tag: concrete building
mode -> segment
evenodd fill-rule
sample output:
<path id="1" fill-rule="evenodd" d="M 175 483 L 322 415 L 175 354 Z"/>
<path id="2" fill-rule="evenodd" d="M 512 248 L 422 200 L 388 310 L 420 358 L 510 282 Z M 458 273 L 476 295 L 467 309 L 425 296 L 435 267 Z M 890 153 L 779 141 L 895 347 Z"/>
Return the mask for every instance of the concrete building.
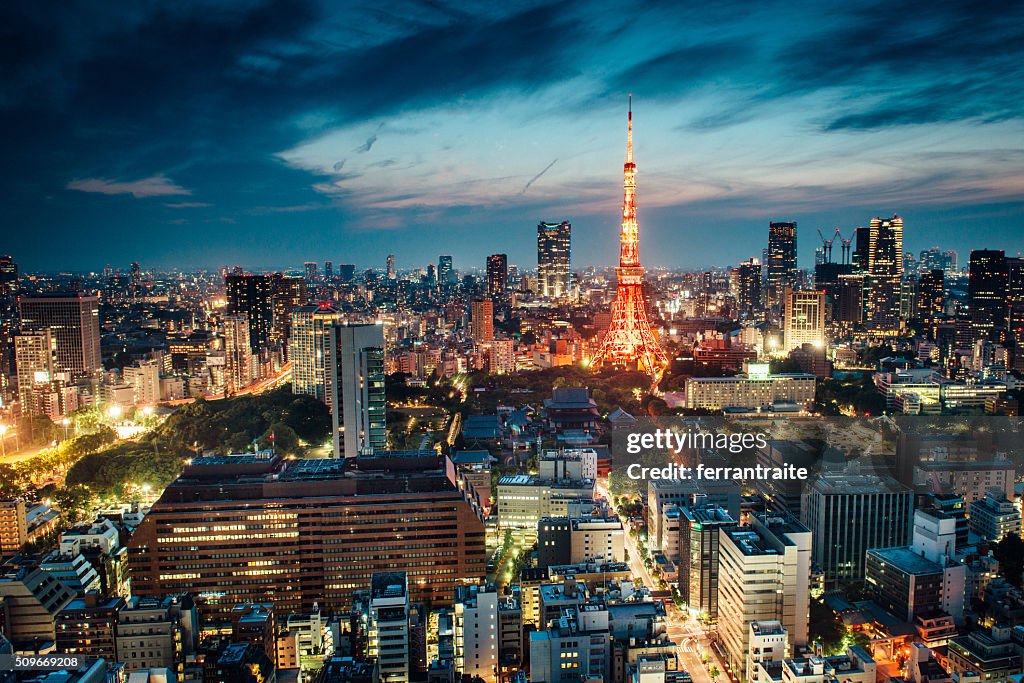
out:
<path id="1" fill-rule="evenodd" d="M 783 404 L 794 405 L 799 409 L 808 407 L 815 399 L 816 379 L 813 374 L 797 373 L 770 374 L 766 371 L 754 370 L 749 363 L 747 374 L 734 377 L 691 377 L 686 380 L 686 407 L 692 409 L 721 410 L 726 408 L 753 411 L 771 411 Z"/>
<path id="2" fill-rule="evenodd" d="M 35 567 L 14 568 L 0 578 L 0 600 L 4 601 L 10 630 L 5 634 L 16 645 L 26 645 L 33 650 L 41 643 L 55 642 L 55 624 L 58 613 L 75 598 L 74 592 L 52 575 Z"/>
<path id="3" fill-rule="evenodd" d="M 328 404 L 331 408 L 334 446 L 334 457 L 354 458 L 360 454 L 386 450 L 385 348 L 383 326 L 379 324 L 365 325 L 335 325 L 331 327 L 332 341 L 328 344 L 327 373 L 327 385 Z"/>
<path id="4" fill-rule="evenodd" d="M 1021 512 L 1015 503 L 1007 499 L 1002 489 L 989 489 L 984 499 L 978 499 L 971 503 L 969 520 L 970 530 L 981 538 L 992 543 L 997 543 L 1010 534 L 1020 535 L 1022 529 Z"/>
<path id="5" fill-rule="evenodd" d="M 541 519 L 555 517 L 568 517 L 569 505 L 583 501 L 593 501 L 594 493 L 594 481 L 545 479 L 531 475 L 521 474 L 502 477 L 498 480 L 496 496 L 498 508 L 498 523 L 500 530 L 510 529 L 521 534 L 526 538 L 535 539 Z"/>
<path id="6" fill-rule="evenodd" d="M 455 667 L 456 675 L 478 676 L 487 683 L 495 683 L 498 677 L 499 650 L 498 614 L 499 595 L 493 586 L 470 585 L 456 587 L 454 608 L 455 630 L 454 644 L 455 648 Z"/>
<path id="7" fill-rule="evenodd" d="M 198 642 L 198 614 L 192 598 L 186 594 L 162 597 L 148 597 L 132 596 L 121 608 L 118 615 L 116 630 L 116 646 L 119 659 L 123 661 L 128 672 L 167 668 L 180 673 L 186 656 L 195 652 Z"/>
<path id="8" fill-rule="evenodd" d="M 717 505 L 707 504 L 680 508 L 680 522 L 678 551 L 679 591 L 690 612 L 712 621 L 717 620 L 719 610 L 720 530 L 734 527 L 738 524 L 727 511 Z"/>
<path id="9" fill-rule="evenodd" d="M 327 391 L 329 384 L 327 380 L 329 345 L 332 339 L 330 332 L 332 326 L 342 321 L 342 313 L 327 305 L 305 305 L 294 308 L 291 313 L 290 336 L 288 344 L 290 360 L 292 364 L 292 393 L 312 396 L 330 405 L 331 397 Z"/>
<path id="10" fill-rule="evenodd" d="M 748 638 L 748 651 L 746 659 L 746 680 L 752 683 L 767 683 L 760 680 L 758 673 L 758 665 L 765 662 L 780 662 L 791 653 L 789 648 L 788 635 L 780 621 L 754 621 L 750 623 Z"/>
<path id="11" fill-rule="evenodd" d="M 92 376 L 102 370 L 100 343 L 99 302 L 97 297 L 81 294 L 54 293 L 19 297 L 18 301 L 22 331 L 33 331 L 50 330 L 54 341 L 58 369 L 76 376 Z"/>
<path id="12" fill-rule="evenodd" d="M 2 500 L 0 504 L 0 559 L 5 559 L 18 553 L 22 547 L 28 540 L 28 528 L 26 503 L 22 500 Z"/>
<path id="13" fill-rule="evenodd" d="M 746 671 L 746 657 L 749 647 L 750 623 L 756 621 L 779 621 L 787 632 L 792 646 L 805 645 L 808 639 L 811 550 L 811 532 L 791 516 L 751 515 L 750 527 L 720 528 L 719 611 L 719 638 L 732 671 L 738 675 Z"/>
<path id="14" fill-rule="evenodd" d="M 611 645 L 607 609 L 597 604 L 564 607 L 557 618 L 548 622 L 545 629 L 530 633 L 530 680 L 537 683 L 567 683 L 579 681 L 609 680 Z"/>
<path id="15" fill-rule="evenodd" d="M 783 326 L 784 324 L 783 350 L 787 352 L 799 348 L 804 344 L 810 344 L 816 348 L 823 348 L 825 344 L 825 292 L 816 290 L 795 290 L 790 287 L 785 287 L 784 295 Z"/>
<path id="16" fill-rule="evenodd" d="M 603 519 L 599 518 L 544 518 L 538 522 L 538 564 L 542 566 L 563 565 L 584 563 L 599 559 L 609 562 L 623 562 L 625 557 L 624 540 L 624 531 L 621 521 L 616 518 Z"/>
<path id="17" fill-rule="evenodd" d="M 848 473 L 824 473 L 809 486 L 802 508 L 802 522 L 813 532 L 812 561 L 824 574 L 826 590 L 845 583 L 862 580 L 864 573 L 865 552 L 870 548 L 905 545 L 910 537 L 913 503 L 913 496 L 911 491 L 891 477 L 872 474 Z"/>
<path id="18" fill-rule="evenodd" d="M 368 656 L 376 658 L 380 683 L 408 683 L 410 678 L 409 635 L 408 615 L 409 611 L 408 581 L 406 572 L 374 573 L 371 582 L 371 591 L 369 609 L 368 644 Z"/>

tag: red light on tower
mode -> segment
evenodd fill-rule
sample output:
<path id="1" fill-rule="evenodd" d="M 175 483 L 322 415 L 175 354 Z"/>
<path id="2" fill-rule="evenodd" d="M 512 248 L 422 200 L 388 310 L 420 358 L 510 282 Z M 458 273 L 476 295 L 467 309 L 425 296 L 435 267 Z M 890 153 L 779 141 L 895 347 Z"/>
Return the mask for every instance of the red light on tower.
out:
<path id="1" fill-rule="evenodd" d="M 668 361 L 650 326 L 643 294 L 644 270 L 639 259 L 639 234 L 636 213 L 636 165 L 633 160 L 631 97 L 630 95 L 628 118 L 626 160 L 624 166 L 624 197 L 620 238 L 620 264 L 616 271 L 618 285 L 609 328 L 602 341 L 600 349 L 590 364 L 593 368 L 609 365 L 635 368 L 652 375 L 657 381 Z"/>

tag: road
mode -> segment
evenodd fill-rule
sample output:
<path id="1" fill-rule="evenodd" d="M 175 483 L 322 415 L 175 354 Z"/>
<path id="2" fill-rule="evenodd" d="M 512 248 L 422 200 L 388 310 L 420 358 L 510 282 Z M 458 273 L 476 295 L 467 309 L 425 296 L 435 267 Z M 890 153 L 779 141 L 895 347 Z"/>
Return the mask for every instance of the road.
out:
<path id="1" fill-rule="evenodd" d="M 666 603 L 666 633 L 669 639 L 677 645 L 677 652 L 682 668 L 689 673 L 695 683 L 714 683 L 702 658 L 707 655 L 709 664 L 713 665 L 725 676 L 726 669 L 711 646 L 710 640 L 698 622 L 690 617 L 689 613 L 678 609 L 673 603 Z M 654 580 L 642 561 L 638 543 L 628 531 L 628 520 L 620 520 L 627 531 L 624 535 L 624 545 L 628 554 L 630 568 L 633 575 L 640 578 L 644 585 L 652 591 L 657 590 Z M 599 480 L 595 486 L 595 492 L 604 499 L 612 501 L 604 480 Z"/>
<path id="2" fill-rule="evenodd" d="M 273 389 L 291 380 L 292 368 L 289 361 L 282 368 L 281 372 L 274 376 L 267 378 L 240 390 L 231 396 L 233 397 L 249 395 L 256 395 L 264 393 Z M 196 400 L 195 398 L 185 398 L 169 401 L 161 402 L 160 406 L 178 406 L 190 404 Z M 204 399 L 209 401 L 222 400 L 225 396 L 208 396 Z"/>

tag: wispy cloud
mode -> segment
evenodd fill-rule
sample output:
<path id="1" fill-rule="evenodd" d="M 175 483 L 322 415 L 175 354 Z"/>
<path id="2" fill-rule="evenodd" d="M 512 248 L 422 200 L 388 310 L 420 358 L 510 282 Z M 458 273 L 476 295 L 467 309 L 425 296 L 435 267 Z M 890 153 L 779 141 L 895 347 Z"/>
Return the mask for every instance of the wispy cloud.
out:
<path id="1" fill-rule="evenodd" d="M 67 184 L 67 189 L 90 193 L 95 193 L 107 195 L 131 195 L 136 198 L 182 195 L 190 195 L 191 191 L 175 183 L 170 179 L 161 175 L 157 175 L 129 181 L 101 178 L 74 179 Z"/>
<path id="2" fill-rule="evenodd" d="M 175 203 L 165 203 L 165 206 L 169 208 L 200 208 L 212 206 L 212 204 L 205 202 L 179 202 Z"/>

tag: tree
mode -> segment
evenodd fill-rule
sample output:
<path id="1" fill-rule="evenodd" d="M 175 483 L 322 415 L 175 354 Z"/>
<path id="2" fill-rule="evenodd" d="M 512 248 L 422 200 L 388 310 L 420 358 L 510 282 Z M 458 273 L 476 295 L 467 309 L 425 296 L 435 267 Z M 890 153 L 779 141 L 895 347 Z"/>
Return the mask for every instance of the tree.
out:
<path id="1" fill-rule="evenodd" d="M 993 555 L 999 563 L 1001 575 L 1009 582 L 1019 588 L 1022 584 L 1022 574 L 1024 574 L 1024 542 L 1019 535 L 1011 533 L 1004 537 L 993 549 Z"/>
<path id="2" fill-rule="evenodd" d="M 721 674 L 720 670 L 718 669 L 716 665 L 712 665 L 708 671 L 708 675 L 713 679 L 711 680 L 716 680 Z"/>

